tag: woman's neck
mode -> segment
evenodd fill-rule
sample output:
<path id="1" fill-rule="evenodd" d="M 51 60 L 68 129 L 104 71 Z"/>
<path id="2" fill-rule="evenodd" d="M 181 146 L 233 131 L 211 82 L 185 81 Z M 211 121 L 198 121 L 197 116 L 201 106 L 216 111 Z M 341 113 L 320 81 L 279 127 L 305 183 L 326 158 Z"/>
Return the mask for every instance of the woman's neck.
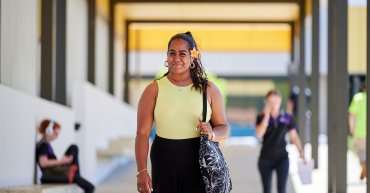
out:
<path id="1" fill-rule="evenodd" d="M 278 111 L 280 110 L 273 110 L 275 111 L 271 112 L 271 116 L 274 118 L 278 117 L 280 112 Z"/>
<path id="2" fill-rule="evenodd" d="M 49 137 L 45 136 L 42 137 L 44 141 L 45 140 L 47 142 L 51 142 L 51 139 Z"/>
<path id="3" fill-rule="evenodd" d="M 169 80 L 169 81 L 178 86 L 187 86 L 191 84 L 192 84 L 192 80 L 190 74 L 182 75 L 174 75 L 170 73 L 167 76 L 167 77 Z"/>

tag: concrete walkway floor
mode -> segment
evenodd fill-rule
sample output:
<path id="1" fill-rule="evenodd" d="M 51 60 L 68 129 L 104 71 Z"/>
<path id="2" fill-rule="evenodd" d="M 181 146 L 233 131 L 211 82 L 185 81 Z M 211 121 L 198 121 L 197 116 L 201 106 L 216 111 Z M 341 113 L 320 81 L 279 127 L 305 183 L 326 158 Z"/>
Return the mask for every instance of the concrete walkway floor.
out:
<path id="1" fill-rule="evenodd" d="M 228 164 L 232 179 L 233 184 L 233 188 L 232 193 L 262 193 L 262 187 L 257 167 L 257 161 L 259 153 L 259 146 L 253 145 L 228 145 L 222 147 L 223 152 Z M 99 185 L 98 184 L 96 193 L 136 193 L 136 164 L 134 160 L 133 160 L 126 165 L 118 168 L 106 179 Z M 291 180 L 288 180 L 287 189 L 287 193 L 295 193 Z M 273 181 L 273 193 L 276 193 L 276 178 L 274 174 Z"/>

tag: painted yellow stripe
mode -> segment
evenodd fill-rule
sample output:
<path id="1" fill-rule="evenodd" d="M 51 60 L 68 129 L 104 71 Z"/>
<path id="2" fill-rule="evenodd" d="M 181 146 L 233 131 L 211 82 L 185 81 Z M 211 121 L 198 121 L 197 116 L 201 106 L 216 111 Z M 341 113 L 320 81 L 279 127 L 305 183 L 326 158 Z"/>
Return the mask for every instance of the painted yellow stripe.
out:
<path id="1" fill-rule="evenodd" d="M 110 2 L 106 0 L 96 0 L 96 3 L 97 15 L 99 15 L 106 19 L 107 23 L 109 20 L 109 4 Z"/>
<path id="2" fill-rule="evenodd" d="M 366 7 L 351 7 L 348 11 L 348 69 L 349 73 L 366 73 L 366 44 L 367 40 L 366 33 Z"/>
<path id="3" fill-rule="evenodd" d="M 200 50 L 215 51 L 265 51 L 290 52 L 290 29 L 255 29 L 251 28 L 249 29 L 242 29 L 238 30 L 234 29 L 198 29 L 192 30 L 192 34 L 194 35 Z M 167 44 L 172 35 L 186 31 L 186 29 L 182 30 L 172 30 L 150 29 L 130 29 L 130 50 L 151 51 L 165 51 L 167 48 Z"/>
<path id="4" fill-rule="evenodd" d="M 227 91 L 228 95 L 237 96 L 244 96 L 248 95 L 253 96 L 264 96 L 270 89 L 274 89 L 276 87 L 274 81 L 270 80 L 228 80 L 227 83 Z"/>

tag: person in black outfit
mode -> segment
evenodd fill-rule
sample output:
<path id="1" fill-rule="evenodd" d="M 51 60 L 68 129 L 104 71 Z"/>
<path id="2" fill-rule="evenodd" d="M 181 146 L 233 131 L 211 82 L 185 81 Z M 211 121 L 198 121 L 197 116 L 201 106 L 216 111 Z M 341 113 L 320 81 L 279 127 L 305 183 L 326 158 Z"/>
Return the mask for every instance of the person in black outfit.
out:
<path id="1" fill-rule="evenodd" d="M 286 148 L 287 143 L 285 139 L 286 134 L 288 134 L 292 143 L 295 144 L 298 149 L 301 158 L 305 160 L 303 149 L 299 137 L 291 114 L 280 112 L 280 110 L 282 99 L 279 93 L 275 90 L 271 90 L 266 94 L 264 112 L 257 116 L 256 129 L 256 134 L 258 138 L 263 138 L 263 142 L 258 162 L 258 166 L 262 181 L 264 193 L 271 193 L 271 187 L 272 173 L 275 169 L 277 173 L 277 186 L 279 193 L 286 193 L 286 185 L 289 169 L 289 160 Z"/>
<path id="2" fill-rule="evenodd" d="M 68 148 L 66 152 L 62 158 L 58 160 L 55 154 L 54 154 L 52 146 L 51 147 L 50 142 L 56 139 L 61 129 L 61 125 L 54 121 L 45 119 L 41 122 L 38 129 L 39 133 L 42 135 L 42 139 L 37 143 L 36 148 L 36 161 L 40 168 L 43 174 L 41 178 L 41 183 L 75 183 L 85 191 L 85 193 L 93 193 L 95 188 L 92 184 L 80 176 L 78 157 L 78 148 L 76 145 L 72 145 Z M 67 165 L 73 165 L 73 170 L 68 176 L 52 175 L 45 175 L 46 171 L 52 167 L 63 166 Z"/>

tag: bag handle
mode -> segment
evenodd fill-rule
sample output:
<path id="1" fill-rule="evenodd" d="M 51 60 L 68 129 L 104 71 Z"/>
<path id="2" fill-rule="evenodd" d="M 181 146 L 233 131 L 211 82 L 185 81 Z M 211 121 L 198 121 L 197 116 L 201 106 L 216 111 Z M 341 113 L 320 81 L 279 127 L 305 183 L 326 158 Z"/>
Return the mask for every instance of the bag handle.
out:
<path id="1" fill-rule="evenodd" d="M 204 88 L 203 90 L 202 88 L 203 94 L 203 107 L 202 122 L 206 122 L 207 118 L 207 89 L 208 81 L 206 81 Z M 212 120 L 210 118 L 209 122 L 212 128 L 213 128 Z"/>
<path id="2" fill-rule="evenodd" d="M 206 122 L 207 110 L 207 94 L 206 89 L 202 89 L 204 90 L 203 93 L 203 111 L 202 118 L 202 122 Z"/>

